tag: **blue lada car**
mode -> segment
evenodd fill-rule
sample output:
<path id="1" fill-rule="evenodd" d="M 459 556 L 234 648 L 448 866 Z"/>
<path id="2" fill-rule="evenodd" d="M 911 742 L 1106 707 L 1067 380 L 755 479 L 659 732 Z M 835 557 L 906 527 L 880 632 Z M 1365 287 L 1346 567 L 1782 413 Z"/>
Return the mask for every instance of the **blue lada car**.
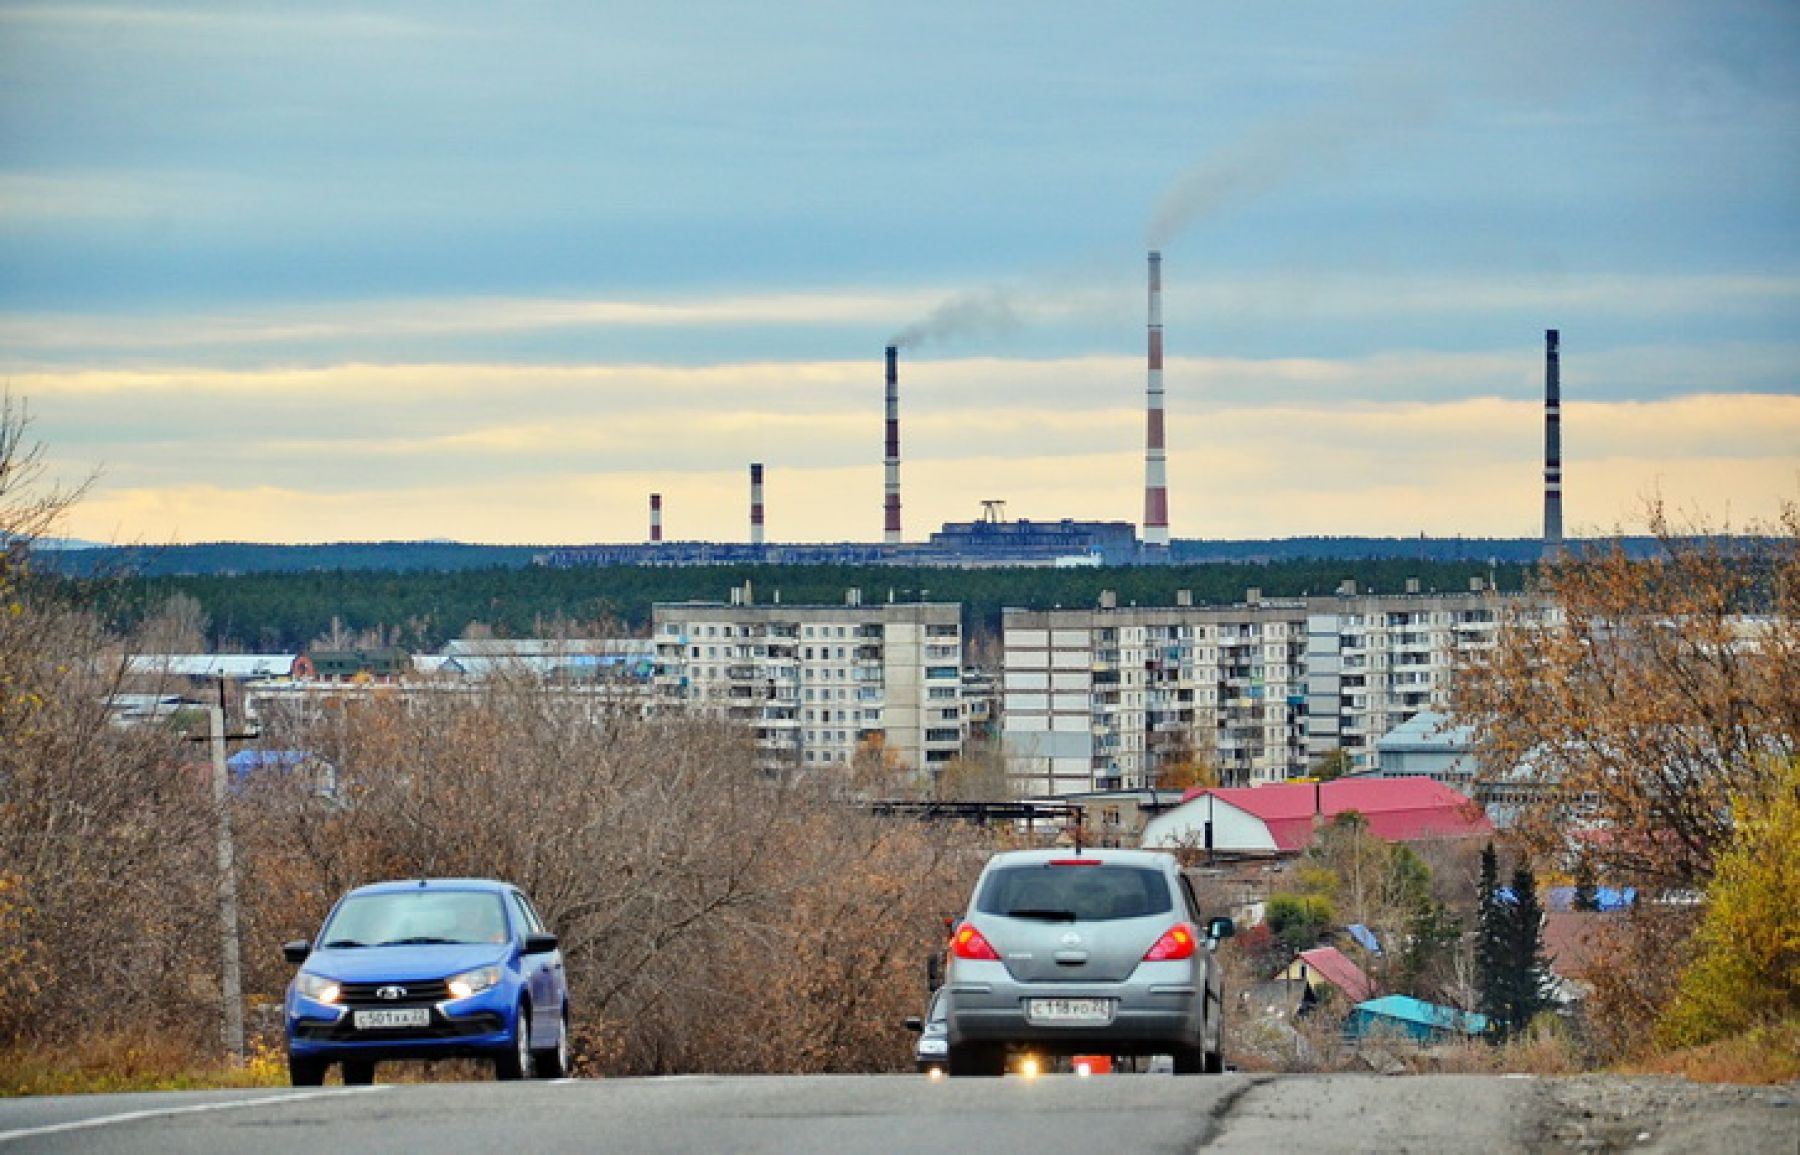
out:
<path id="1" fill-rule="evenodd" d="M 559 944 L 520 889 L 501 881 L 473 879 L 426 879 L 377 883 L 351 890 L 336 903 L 314 941 L 286 943 L 283 954 L 301 967 L 288 987 L 285 1004 L 288 1065 L 294 1086 L 319 1085 L 331 1063 L 339 1063 L 346 1084 L 371 1083 L 378 1061 L 474 1057 L 492 1060 L 498 1079 L 557 1078 L 569 1072 L 568 995 Z"/>

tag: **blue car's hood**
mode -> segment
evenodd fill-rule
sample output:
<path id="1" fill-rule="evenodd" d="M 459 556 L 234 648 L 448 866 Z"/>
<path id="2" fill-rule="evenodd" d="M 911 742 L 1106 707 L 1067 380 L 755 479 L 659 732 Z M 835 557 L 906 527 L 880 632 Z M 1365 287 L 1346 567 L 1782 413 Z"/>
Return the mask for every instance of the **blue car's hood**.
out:
<path id="1" fill-rule="evenodd" d="M 405 981 L 438 979 L 486 965 L 505 963 L 511 950 L 510 944 L 474 944 L 402 945 L 359 948 L 314 950 L 303 965 L 303 969 L 324 977 L 351 982 Z"/>

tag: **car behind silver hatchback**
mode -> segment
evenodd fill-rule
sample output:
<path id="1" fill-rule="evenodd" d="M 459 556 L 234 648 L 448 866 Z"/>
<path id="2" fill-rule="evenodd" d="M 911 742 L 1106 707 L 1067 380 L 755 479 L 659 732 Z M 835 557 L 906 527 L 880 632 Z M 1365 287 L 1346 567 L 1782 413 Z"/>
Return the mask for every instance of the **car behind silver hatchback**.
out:
<path id="1" fill-rule="evenodd" d="M 1213 947 L 1233 930 L 1231 919 L 1213 918 L 1204 931 L 1193 892 L 1173 855 L 1136 849 L 1006 851 L 990 859 L 977 882 L 967 913 L 952 935 L 944 986 L 950 1075 L 1001 1075 L 1014 1051 L 1046 1056 L 1084 1054 L 1171 1055 L 1176 1074 L 1222 1072 L 1222 992 Z"/>

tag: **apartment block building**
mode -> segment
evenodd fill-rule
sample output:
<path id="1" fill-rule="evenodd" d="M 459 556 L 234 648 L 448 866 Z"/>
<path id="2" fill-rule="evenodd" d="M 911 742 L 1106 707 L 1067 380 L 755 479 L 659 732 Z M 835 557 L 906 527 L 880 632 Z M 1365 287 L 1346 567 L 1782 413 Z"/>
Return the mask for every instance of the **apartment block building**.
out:
<path id="1" fill-rule="evenodd" d="M 1376 738 L 1421 710 L 1446 705 L 1455 664 L 1472 650 L 1492 645 L 1501 624 L 1528 603 L 1477 589 L 1466 594 L 1358 595 L 1349 586 L 1336 596 L 1264 601 L 1256 591 L 1236 606 L 1196 607 L 1182 594 L 1174 607 L 1119 607 L 1109 594 L 1093 610 L 1006 610 L 1003 616 L 1002 741 L 1015 782 L 1028 794 L 1064 794 L 1099 789 L 1154 789 L 1167 768 L 1197 757 L 1218 767 L 1227 786 L 1255 785 L 1305 775 L 1314 757 L 1342 747 L 1358 769 L 1377 769 Z"/>
<path id="2" fill-rule="evenodd" d="M 850 590 L 843 605 L 752 604 L 746 590 L 737 590 L 730 603 L 658 603 L 652 611 L 657 697 L 752 725 L 763 766 L 773 772 L 848 766 L 860 747 L 877 740 L 901 766 L 931 772 L 960 754 L 966 727 L 963 707 L 961 606 L 954 603 L 862 603 L 858 591 Z"/>
<path id="3" fill-rule="evenodd" d="M 1450 704 L 1451 685 L 1456 669 L 1478 651 L 1492 648 L 1502 625 L 1514 620 L 1540 622 L 1555 619 L 1555 610 L 1542 599 L 1472 591 L 1466 594 L 1357 595 L 1349 591 L 1335 598 L 1311 599 L 1306 624 L 1306 715 L 1307 753 L 1314 757 L 1340 747 L 1350 754 L 1355 771 L 1380 770 L 1378 739 L 1425 710 L 1444 711 Z"/>
<path id="4" fill-rule="evenodd" d="M 1176 761 L 1202 757 L 1246 781 L 1285 778 L 1291 765 L 1304 758 L 1304 732 L 1295 726 L 1292 700 L 1304 684 L 1305 613 L 1301 603 L 1261 603 L 1231 607 L 1119 607 L 1105 594 L 1093 610 L 1006 610 L 1003 615 L 1003 743 L 1015 781 L 1028 794 L 1067 794 L 1092 790 L 1156 788 L 1159 771 Z"/>

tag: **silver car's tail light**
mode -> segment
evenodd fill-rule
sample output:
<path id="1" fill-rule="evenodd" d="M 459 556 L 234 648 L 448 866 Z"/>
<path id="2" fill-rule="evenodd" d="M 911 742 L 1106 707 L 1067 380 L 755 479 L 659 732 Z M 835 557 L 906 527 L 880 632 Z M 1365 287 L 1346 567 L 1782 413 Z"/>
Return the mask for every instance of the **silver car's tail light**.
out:
<path id="1" fill-rule="evenodd" d="M 972 925 L 966 922 L 959 927 L 951 942 L 951 952 L 957 958 L 969 960 L 999 961 L 1000 957 L 983 935 Z"/>
<path id="2" fill-rule="evenodd" d="M 1143 957 L 1143 961 L 1176 961 L 1192 957 L 1196 953 L 1198 937 L 1194 927 L 1186 923 L 1178 923 L 1163 934 Z"/>

